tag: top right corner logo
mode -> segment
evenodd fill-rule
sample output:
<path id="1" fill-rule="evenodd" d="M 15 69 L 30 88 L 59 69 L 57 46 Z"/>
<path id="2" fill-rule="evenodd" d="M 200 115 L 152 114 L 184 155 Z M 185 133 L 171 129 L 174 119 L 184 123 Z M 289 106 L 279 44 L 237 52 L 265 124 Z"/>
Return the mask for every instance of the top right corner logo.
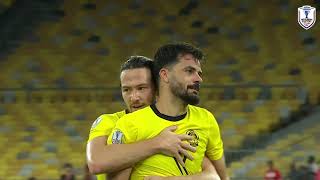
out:
<path id="1" fill-rule="evenodd" d="M 315 24 L 316 20 L 316 8 L 308 5 L 304 5 L 306 6 L 299 7 L 298 10 L 298 22 L 300 25 L 302 27 L 307 30 L 309 29 Z"/>

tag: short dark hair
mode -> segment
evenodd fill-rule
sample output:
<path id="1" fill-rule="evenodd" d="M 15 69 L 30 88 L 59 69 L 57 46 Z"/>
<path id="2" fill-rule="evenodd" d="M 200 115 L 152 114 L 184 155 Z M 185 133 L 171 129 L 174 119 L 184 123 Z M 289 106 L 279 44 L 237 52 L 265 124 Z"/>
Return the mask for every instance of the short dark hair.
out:
<path id="1" fill-rule="evenodd" d="M 121 72 L 125 70 L 132 69 L 142 68 L 146 68 L 152 70 L 153 68 L 153 61 L 151 59 L 144 56 L 132 56 L 124 63 L 123 63 L 120 69 L 120 73 Z"/>
<path id="2" fill-rule="evenodd" d="M 172 43 L 166 44 L 160 47 L 156 52 L 154 56 L 154 68 L 153 75 L 156 80 L 157 83 L 159 83 L 159 71 L 164 67 L 166 67 L 174 64 L 178 62 L 178 58 L 180 55 L 189 54 L 193 55 L 194 57 L 195 58 L 201 61 L 204 57 L 203 52 L 198 48 L 190 44 L 182 42 L 178 43 Z"/>
<path id="3" fill-rule="evenodd" d="M 153 74 L 154 64 L 153 60 L 144 56 L 132 56 L 124 63 L 123 63 L 120 69 L 120 73 L 124 71 L 125 70 L 136 69 L 141 68 L 145 68 L 149 69 L 151 73 L 151 77 L 152 83 L 155 83 L 155 80 Z"/>

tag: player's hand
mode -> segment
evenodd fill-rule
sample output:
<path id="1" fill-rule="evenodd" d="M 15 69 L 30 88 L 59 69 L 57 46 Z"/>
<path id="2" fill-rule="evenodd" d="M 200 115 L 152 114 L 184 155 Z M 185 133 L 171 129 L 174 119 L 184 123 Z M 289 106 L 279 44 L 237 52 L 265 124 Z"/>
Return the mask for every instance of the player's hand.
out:
<path id="1" fill-rule="evenodd" d="M 188 153 L 188 151 L 195 152 L 196 148 L 185 142 L 182 141 L 184 141 L 193 139 L 193 137 L 186 134 L 180 134 L 180 135 L 173 132 L 177 129 L 177 126 L 171 126 L 166 128 L 159 134 L 159 135 L 154 138 L 155 143 L 158 145 L 160 153 L 170 156 L 175 157 L 178 162 L 183 166 L 185 167 L 185 165 L 183 161 L 183 156 L 193 161 L 193 157 Z"/>

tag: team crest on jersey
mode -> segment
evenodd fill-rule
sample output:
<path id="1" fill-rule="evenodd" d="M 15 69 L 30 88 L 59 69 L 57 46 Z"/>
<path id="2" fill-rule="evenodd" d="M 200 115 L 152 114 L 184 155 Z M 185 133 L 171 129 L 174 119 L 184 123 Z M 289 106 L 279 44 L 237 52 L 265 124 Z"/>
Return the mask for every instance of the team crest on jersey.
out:
<path id="1" fill-rule="evenodd" d="M 193 139 L 192 140 L 188 140 L 189 144 L 194 147 L 197 147 L 199 142 L 199 137 L 194 130 L 189 130 L 185 133 L 188 135 L 193 137 Z"/>
<path id="2" fill-rule="evenodd" d="M 102 121 L 102 117 L 98 117 L 93 123 L 91 127 L 92 130 L 94 128 Z"/>
<path id="3" fill-rule="evenodd" d="M 115 130 L 112 136 L 112 144 L 123 144 L 123 134 L 120 130 L 116 130 L 116 132 Z"/>
<path id="4" fill-rule="evenodd" d="M 309 29 L 315 24 L 316 20 L 316 8 L 312 7 L 308 5 L 304 5 L 306 6 L 299 7 L 298 10 L 298 22 L 300 25 L 302 27 L 307 30 Z"/>

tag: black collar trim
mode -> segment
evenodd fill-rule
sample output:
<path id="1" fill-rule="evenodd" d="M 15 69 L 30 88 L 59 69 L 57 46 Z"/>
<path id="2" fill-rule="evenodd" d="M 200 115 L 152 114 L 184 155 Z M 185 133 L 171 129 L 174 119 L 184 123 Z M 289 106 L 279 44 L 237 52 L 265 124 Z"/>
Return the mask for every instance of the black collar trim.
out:
<path id="1" fill-rule="evenodd" d="M 156 107 L 155 104 L 151 104 L 150 106 L 154 113 L 159 117 L 166 120 L 173 121 L 178 121 L 184 119 L 186 117 L 187 113 L 181 114 L 183 115 L 175 116 L 170 116 L 160 113 Z"/>

